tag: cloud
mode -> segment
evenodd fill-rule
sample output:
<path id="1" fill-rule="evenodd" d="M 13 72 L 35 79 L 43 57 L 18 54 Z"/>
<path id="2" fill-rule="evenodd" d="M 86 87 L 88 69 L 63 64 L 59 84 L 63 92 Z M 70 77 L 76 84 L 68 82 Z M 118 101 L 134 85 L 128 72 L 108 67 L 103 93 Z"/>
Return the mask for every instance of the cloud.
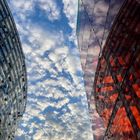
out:
<path id="1" fill-rule="evenodd" d="M 40 37 L 33 34 L 32 44 L 30 40 L 30 43 L 33 48 L 34 40 L 36 38 L 40 40 L 36 40 L 38 45 L 38 43 L 42 45 L 37 49 L 29 49 L 23 48 L 26 55 L 27 60 L 27 67 L 29 67 L 28 76 L 29 81 L 28 98 L 27 110 L 26 112 L 29 118 L 24 120 L 25 116 L 22 121 L 27 124 L 23 129 L 27 129 L 34 130 L 29 133 L 25 131 L 29 138 L 29 139 L 33 138 L 34 139 L 37 134 L 42 139 L 46 140 L 52 138 L 52 140 L 56 140 L 58 139 L 62 140 L 69 137 L 69 140 L 74 140 L 76 135 L 80 135 L 80 131 L 85 132 L 87 128 L 90 129 L 88 126 L 89 122 L 87 121 L 88 117 L 83 120 L 79 117 L 74 113 L 79 108 L 73 108 L 69 108 L 68 105 L 74 98 L 78 104 L 79 101 L 79 107 L 81 102 L 79 98 L 85 98 L 84 89 L 82 90 L 83 86 L 77 85 L 80 81 L 80 78 L 76 77 L 75 72 L 76 74 L 76 66 L 73 70 L 72 65 L 79 66 L 72 59 L 69 55 L 69 51 L 66 46 L 62 47 L 63 42 L 58 52 L 59 46 L 55 47 L 60 38 L 53 38 L 53 43 L 49 43 L 49 40 L 43 47 L 41 40 L 47 39 L 47 33 L 38 33 L 43 36 Z M 46 132 L 41 131 L 33 125 L 33 124 L 37 118 L 40 124 Z M 69 118 L 61 117 L 62 115 L 69 114 L 69 110 L 71 114 Z M 86 121 L 87 127 L 81 124 Z M 51 39 L 51 35 L 56 36 L 51 33 L 49 36 Z M 70 129 L 71 124 L 74 123 L 72 128 Z M 44 55 L 46 51 L 48 51 L 47 55 Z M 74 120 L 78 123 L 76 124 L 72 121 Z M 85 136 L 80 136 L 81 140 Z M 87 111 L 83 116 L 86 116 Z M 31 47 L 29 45 L 25 47 Z M 62 123 L 64 123 L 63 125 L 62 127 Z M 44 124 L 45 121 L 45 126 Z M 79 127 L 80 124 L 80 129 Z"/>
<path id="2" fill-rule="evenodd" d="M 60 19 L 61 15 L 60 13 L 60 9 L 57 5 L 56 1 L 54 0 L 47 0 L 49 1 L 44 0 L 40 0 L 39 3 L 39 7 L 44 11 L 44 15 L 45 13 L 48 17 L 48 19 L 52 21 Z"/>
<path id="3" fill-rule="evenodd" d="M 19 0 L 20 1 L 13 0 L 12 3 L 15 7 L 14 6 L 15 10 L 21 9 L 21 12 L 25 11 L 23 12 L 30 11 L 33 9 L 33 1 L 31 0 L 21 0 L 23 1 Z"/>
<path id="4" fill-rule="evenodd" d="M 71 36 L 69 36 L 69 40 L 72 41 L 76 42 L 74 43 L 77 44 L 76 39 L 76 30 L 77 16 L 78 1 L 79 0 L 62 0 L 64 5 L 63 11 L 65 14 L 69 22 L 68 22 L 70 27 L 71 27 L 73 31 L 72 32 Z"/>
<path id="5" fill-rule="evenodd" d="M 16 0 L 11 0 L 10 4 L 18 29 L 21 38 L 23 50 L 25 54 L 27 70 L 28 78 L 28 100 L 27 104 L 26 111 L 22 120 L 19 125 L 18 131 L 16 133 L 16 140 L 40 140 L 38 139 L 45 140 L 76 140 L 80 137 L 80 140 L 88 140 L 92 139 L 91 128 L 88 115 L 86 98 L 84 88 L 81 71 L 80 62 L 78 51 L 75 45 L 69 46 L 70 42 L 74 44 L 75 39 L 76 19 L 76 13 L 77 1 L 63 1 L 65 5 L 64 6 L 66 16 L 69 20 L 69 25 L 71 28 L 71 32 L 67 34 L 61 29 L 60 30 L 56 30 L 52 28 L 48 31 L 47 25 L 48 21 L 44 18 L 47 17 L 52 22 L 56 22 L 62 19 L 61 10 L 59 10 L 64 8 L 57 5 L 59 3 L 55 0 L 45 1 L 47 0 L 19 0 L 16 4 Z M 46 27 L 38 23 L 37 19 L 32 22 L 32 18 L 37 16 L 36 11 L 37 6 L 40 13 L 44 15 L 43 19 L 46 24 Z M 73 39 L 69 39 L 67 42 L 67 36 L 73 36 Z M 60 1 L 59 5 L 63 5 L 64 4 Z M 68 10 L 72 10 L 69 13 Z"/>
<path id="6" fill-rule="evenodd" d="M 78 1 L 68 0 L 62 0 L 64 4 L 64 12 L 69 21 L 69 24 L 72 29 L 75 29 L 76 28 L 75 24 L 76 22 L 76 18 L 77 14 L 75 13 L 77 13 Z"/>
<path id="7" fill-rule="evenodd" d="M 56 0 L 48 0 L 50 1 L 42 0 L 17 0 L 19 1 L 15 0 L 11 0 L 13 1 L 9 1 L 9 2 L 11 6 L 17 14 L 16 15 L 16 16 L 25 21 L 31 16 L 36 12 L 36 8 L 38 8 L 38 7 L 43 11 L 43 15 L 45 15 L 45 17 L 46 17 L 51 21 L 59 20 L 61 16 L 60 12 L 60 8 L 58 6 L 56 2 Z"/>

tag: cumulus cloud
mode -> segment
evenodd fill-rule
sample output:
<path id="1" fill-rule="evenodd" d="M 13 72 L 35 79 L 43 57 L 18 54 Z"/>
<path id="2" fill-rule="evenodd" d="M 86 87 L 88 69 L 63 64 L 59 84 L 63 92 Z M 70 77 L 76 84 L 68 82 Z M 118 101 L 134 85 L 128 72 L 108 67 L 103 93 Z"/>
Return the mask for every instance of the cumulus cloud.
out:
<path id="1" fill-rule="evenodd" d="M 60 9 L 57 4 L 56 0 L 48 0 L 50 1 L 42 0 L 17 0 L 19 1 L 15 0 L 11 0 L 13 1 L 9 1 L 9 2 L 11 6 L 18 14 L 15 15 L 21 18 L 21 19 L 25 21 L 30 16 L 35 12 L 36 12 L 36 8 L 38 8 L 39 7 L 43 12 L 44 17 L 47 17 L 50 21 L 59 20 L 60 16 L 61 18 Z"/>
<path id="2" fill-rule="evenodd" d="M 25 55 L 27 68 L 28 78 L 28 99 L 26 111 L 22 120 L 16 133 L 16 140 L 59 140 L 76 140 L 80 138 L 80 140 L 88 140 L 92 139 L 91 129 L 88 115 L 86 99 L 81 72 L 79 55 L 76 46 L 70 47 L 68 42 L 66 42 L 66 37 L 70 35 L 69 41 L 74 43 L 75 39 L 77 1 L 59 1 L 60 5 L 58 6 L 58 1 L 54 0 L 47 1 L 45 0 L 13 0 L 9 1 L 16 23 L 21 39 L 23 48 Z M 37 16 L 36 13 L 36 8 L 38 8 L 39 12 L 44 15 L 44 20 L 47 24 L 46 16 L 52 23 L 62 19 L 62 14 L 60 10 L 64 8 L 64 12 L 68 20 L 69 28 L 71 28 L 71 32 L 67 34 L 61 29 L 59 30 L 51 29 L 51 31 L 46 28 L 38 23 L 36 18 L 36 22 L 32 21 L 32 18 Z M 63 8 L 59 6 L 65 4 Z"/>
<path id="3" fill-rule="evenodd" d="M 78 1 L 74 0 L 76 1 L 70 0 L 63 0 L 64 6 L 64 14 L 65 12 L 67 19 L 68 17 L 69 23 L 69 24 L 73 30 L 74 29 L 76 28 L 75 24 L 76 22 L 76 18 L 77 14 L 75 13 L 77 13 Z"/>
<path id="4" fill-rule="evenodd" d="M 76 27 L 77 19 L 77 15 L 78 1 L 76 0 L 62 0 L 64 5 L 63 11 L 65 14 L 69 22 L 69 25 L 72 29 L 73 30 L 71 36 L 69 36 L 69 40 L 72 41 L 74 41 L 76 45 L 77 41 L 76 43 Z"/>
<path id="5" fill-rule="evenodd" d="M 49 1 L 44 0 L 40 0 L 39 2 L 39 6 L 45 13 L 43 14 L 46 14 L 48 16 L 49 20 L 54 21 L 54 20 L 58 20 L 61 16 L 60 11 L 60 9 L 57 5 L 55 0 L 47 0 Z"/>

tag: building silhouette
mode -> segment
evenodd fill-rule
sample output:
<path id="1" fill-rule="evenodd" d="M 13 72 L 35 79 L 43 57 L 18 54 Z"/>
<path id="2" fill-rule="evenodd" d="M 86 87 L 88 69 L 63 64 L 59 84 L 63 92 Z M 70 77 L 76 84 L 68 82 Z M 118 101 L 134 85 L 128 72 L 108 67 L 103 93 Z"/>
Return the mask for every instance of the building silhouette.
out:
<path id="1" fill-rule="evenodd" d="M 140 139 L 140 108 L 139 106 L 140 102 L 139 98 L 140 98 L 140 41 L 140 0 L 107 0 L 98 0 L 100 1 L 92 0 L 79 0 L 79 9 L 77 27 L 78 43 L 81 56 L 81 62 L 84 73 L 85 85 L 92 124 L 93 136 L 95 140 L 103 140 L 101 139 L 110 140 L 136 140 Z"/>
<path id="2" fill-rule="evenodd" d="M 25 61 L 25 57 L 24 57 L 16 27 L 12 16 L 9 8 L 6 1 L 4 0 L 0 0 L 0 140 L 10 140 L 14 138 L 15 130 L 17 129 L 16 127 L 20 117 L 22 117 L 23 114 L 25 110 L 27 93 L 27 83 Z"/>

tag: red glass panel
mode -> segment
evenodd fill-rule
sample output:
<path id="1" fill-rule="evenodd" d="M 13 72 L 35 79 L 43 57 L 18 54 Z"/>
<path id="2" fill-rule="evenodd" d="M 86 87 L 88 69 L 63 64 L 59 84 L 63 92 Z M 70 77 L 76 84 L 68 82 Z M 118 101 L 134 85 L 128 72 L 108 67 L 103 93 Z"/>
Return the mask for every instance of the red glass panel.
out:
<path id="1" fill-rule="evenodd" d="M 132 86 L 137 96 L 140 98 L 140 85 L 136 84 L 133 84 Z"/>
<path id="2" fill-rule="evenodd" d="M 113 79 L 112 76 L 108 76 L 104 77 L 104 78 L 103 82 L 106 83 L 113 83 Z"/>
<path id="3" fill-rule="evenodd" d="M 140 113 L 137 108 L 136 106 L 131 106 L 130 108 L 132 112 L 132 113 L 134 116 L 137 122 L 137 124 L 139 127 L 140 129 Z"/>

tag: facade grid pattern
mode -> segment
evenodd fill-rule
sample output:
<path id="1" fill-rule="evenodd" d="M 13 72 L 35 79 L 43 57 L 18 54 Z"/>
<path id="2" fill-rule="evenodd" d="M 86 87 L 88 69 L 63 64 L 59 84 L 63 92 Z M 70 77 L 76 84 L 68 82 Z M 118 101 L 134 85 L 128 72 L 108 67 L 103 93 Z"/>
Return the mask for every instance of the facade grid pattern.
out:
<path id="1" fill-rule="evenodd" d="M 106 128 L 105 139 L 119 139 L 124 140 L 126 139 L 131 140 L 140 139 L 140 98 L 139 100 L 140 94 L 139 90 L 140 88 L 140 83 L 139 79 L 140 73 L 139 74 L 140 66 L 139 68 L 140 58 L 140 4 L 136 1 L 130 1 L 126 0 L 123 5 L 115 20 L 105 45 L 103 51 L 102 55 L 99 61 L 95 78 L 95 83 L 94 87 L 95 89 L 96 107 L 100 115 L 104 120 L 106 124 L 107 130 Z"/>
<path id="2" fill-rule="evenodd" d="M 79 9 L 77 27 L 78 42 L 81 58 L 81 62 L 84 73 L 85 85 L 91 118 L 93 132 L 93 136 L 95 140 L 111 139 L 112 140 L 135 140 L 140 139 L 140 114 L 139 101 L 140 95 L 140 79 L 139 81 L 140 75 L 139 71 L 140 55 L 140 0 L 116 0 L 118 1 L 110 0 L 107 1 L 103 0 L 79 0 Z M 100 7 L 105 10 L 103 12 Z M 99 50 L 98 52 L 95 50 Z"/>
<path id="3" fill-rule="evenodd" d="M 4 0 L 0 0 L 0 139 L 3 140 L 10 140 L 14 138 L 15 131 L 20 117 L 22 117 L 23 114 L 25 110 L 27 93 L 27 77 L 25 63 L 25 58 L 22 50 L 20 41 L 14 21 L 9 8 L 6 1 Z"/>

